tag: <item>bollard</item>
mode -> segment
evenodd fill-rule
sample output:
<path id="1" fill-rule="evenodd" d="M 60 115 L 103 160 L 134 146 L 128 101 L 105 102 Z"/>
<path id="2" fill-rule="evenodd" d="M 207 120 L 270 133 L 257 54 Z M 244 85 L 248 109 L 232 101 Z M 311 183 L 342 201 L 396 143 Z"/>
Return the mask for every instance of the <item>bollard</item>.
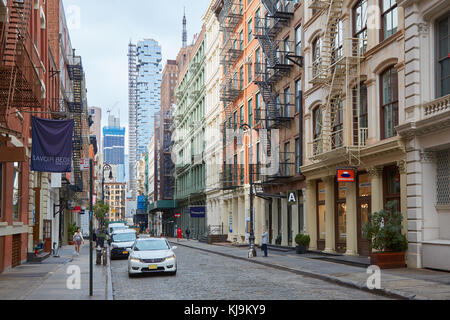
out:
<path id="1" fill-rule="evenodd" d="M 106 248 L 103 248 L 103 266 L 106 266 L 107 264 L 107 252 Z"/>
<path id="2" fill-rule="evenodd" d="M 97 246 L 96 251 L 96 263 L 97 265 L 101 265 L 102 253 L 101 248 L 98 248 Z"/>

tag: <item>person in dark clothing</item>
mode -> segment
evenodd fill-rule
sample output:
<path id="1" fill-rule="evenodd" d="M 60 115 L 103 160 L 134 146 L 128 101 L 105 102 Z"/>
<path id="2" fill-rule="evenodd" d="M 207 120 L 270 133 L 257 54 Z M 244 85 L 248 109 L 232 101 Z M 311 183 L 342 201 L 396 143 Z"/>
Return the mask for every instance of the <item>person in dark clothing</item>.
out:
<path id="1" fill-rule="evenodd" d="M 185 232 L 186 234 L 187 239 L 189 240 L 190 236 L 190 231 L 189 227 L 188 227 Z"/>

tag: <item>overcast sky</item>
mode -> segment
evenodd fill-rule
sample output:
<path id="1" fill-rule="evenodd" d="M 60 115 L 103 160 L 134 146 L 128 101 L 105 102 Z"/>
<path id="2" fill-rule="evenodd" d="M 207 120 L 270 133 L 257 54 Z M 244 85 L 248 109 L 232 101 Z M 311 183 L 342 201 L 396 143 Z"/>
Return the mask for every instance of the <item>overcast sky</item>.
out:
<path id="1" fill-rule="evenodd" d="M 169 1 L 151 0 L 63 0 L 73 48 L 77 49 L 76 54 L 81 55 L 87 80 L 88 98 L 88 106 L 97 106 L 103 108 L 103 124 L 106 124 L 107 116 L 106 109 L 112 109 L 112 114 L 121 117 L 121 125 L 128 127 L 128 72 L 127 49 L 130 40 L 135 43 L 144 38 L 152 38 L 158 41 L 162 47 L 163 63 L 168 59 L 175 59 L 182 43 L 182 20 L 184 6 L 186 8 L 188 43 L 192 43 L 194 33 L 200 33 L 202 24 L 202 17 L 211 0 L 173 0 Z"/>

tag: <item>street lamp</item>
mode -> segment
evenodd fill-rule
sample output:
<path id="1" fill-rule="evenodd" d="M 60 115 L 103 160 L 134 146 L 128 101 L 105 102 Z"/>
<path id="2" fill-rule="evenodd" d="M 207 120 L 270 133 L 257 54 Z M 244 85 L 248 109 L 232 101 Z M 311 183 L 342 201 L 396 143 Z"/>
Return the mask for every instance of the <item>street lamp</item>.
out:
<path id="1" fill-rule="evenodd" d="M 109 164 L 105 164 L 103 167 L 102 172 L 102 199 L 103 203 L 105 203 L 104 198 L 104 191 L 105 175 L 105 171 L 106 169 L 110 170 L 109 179 L 110 180 L 112 180 L 113 179 L 112 168 Z"/>
<path id="2" fill-rule="evenodd" d="M 240 126 L 241 129 L 247 128 L 245 130 L 250 132 L 250 137 L 249 160 L 249 174 L 250 196 L 250 233 L 249 240 L 250 246 L 248 254 L 248 258 L 256 257 L 257 256 L 255 248 L 254 222 L 253 205 L 253 172 L 252 159 L 253 161 L 252 154 L 252 128 L 247 124 L 245 123 Z"/>

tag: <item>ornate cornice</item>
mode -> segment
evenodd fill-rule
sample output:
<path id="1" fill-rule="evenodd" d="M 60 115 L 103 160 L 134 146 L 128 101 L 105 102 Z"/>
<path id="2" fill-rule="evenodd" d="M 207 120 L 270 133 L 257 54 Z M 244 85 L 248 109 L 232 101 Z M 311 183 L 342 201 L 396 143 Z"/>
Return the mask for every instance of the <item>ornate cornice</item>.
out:
<path id="1" fill-rule="evenodd" d="M 423 150 L 420 154 L 421 158 L 421 162 L 424 163 L 431 163 L 435 162 L 435 156 L 436 156 L 435 152 L 431 151 L 427 151 Z"/>
<path id="2" fill-rule="evenodd" d="M 381 166 L 371 166 L 373 167 L 368 167 L 367 170 L 368 174 L 372 177 L 381 177 L 381 176 L 383 172 L 383 167 Z"/>
<path id="3" fill-rule="evenodd" d="M 407 164 L 405 160 L 400 160 L 398 161 L 397 162 L 397 166 L 399 169 L 400 174 L 406 174 L 407 172 Z"/>

